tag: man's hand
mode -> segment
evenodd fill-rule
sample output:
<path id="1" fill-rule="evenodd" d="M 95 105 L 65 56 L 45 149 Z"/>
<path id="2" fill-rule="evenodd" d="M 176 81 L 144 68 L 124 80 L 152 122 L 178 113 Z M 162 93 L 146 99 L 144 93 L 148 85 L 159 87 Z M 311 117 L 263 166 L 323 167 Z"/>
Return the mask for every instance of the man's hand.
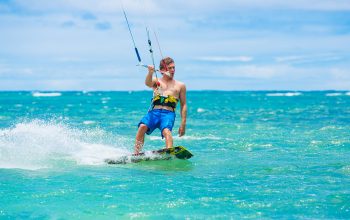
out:
<path id="1" fill-rule="evenodd" d="M 148 73 L 145 80 L 145 85 L 151 88 L 154 87 L 155 82 L 154 81 L 152 78 L 153 77 L 153 73 L 155 72 L 154 66 L 150 65 L 148 67 Z"/>
<path id="2" fill-rule="evenodd" d="M 179 129 L 179 137 L 180 137 L 184 135 L 185 135 L 185 125 L 183 124 L 182 123 Z"/>
<path id="3" fill-rule="evenodd" d="M 148 65 L 148 69 L 149 73 L 153 73 L 152 74 L 155 72 L 155 69 L 153 65 Z"/>

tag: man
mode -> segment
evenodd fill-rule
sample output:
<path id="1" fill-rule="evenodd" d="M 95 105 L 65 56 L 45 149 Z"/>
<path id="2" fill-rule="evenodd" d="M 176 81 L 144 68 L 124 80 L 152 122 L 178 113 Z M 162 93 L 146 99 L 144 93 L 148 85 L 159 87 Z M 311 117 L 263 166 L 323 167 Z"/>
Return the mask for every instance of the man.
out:
<path id="1" fill-rule="evenodd" d="M 160 129 L 162 138 L 164 137 L 166 141 L 166 148 L 170 148 L 173 147 L 172 129 L 175 121 L 175 109 L 178 101 L 180 101 L 180 106 L 181 124 L 178 132 L 180 137 L 184 135 L 185 133 L 187 111 L 186 98 L 186 88 L 185 84 L 174 79 L 175 69 L 175 64 L 173 58 L 167 57 L 160 61 L 160 70 L 162 74 L 161 79 L 153 78 L 153 74 L 155 70 L 153 66 L 148 66 L 148 73 L 145 80 L 145 84 L 154 90 L 151 109 L 148 112 L 146 116 L 141 119 L 136 136 L 134 151 L 134 155 L 138 155 L 142 149 L 144 142 L 145 132 L 149 135 L 157 128 Z"/>

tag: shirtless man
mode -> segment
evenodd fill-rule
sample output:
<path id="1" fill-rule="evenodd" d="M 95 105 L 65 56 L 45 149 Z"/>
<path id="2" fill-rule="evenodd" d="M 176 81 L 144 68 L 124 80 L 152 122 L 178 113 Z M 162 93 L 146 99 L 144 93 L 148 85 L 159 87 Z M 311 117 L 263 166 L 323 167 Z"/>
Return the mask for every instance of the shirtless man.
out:
<path id="1" fill-rule="evenodd" d="M 174 79 L 175 68 L 175 64 L 172 58 L 166 57 L 160 61 L 160 70 L 162 73 L 162 77 L 158 79 L 152 77 L 155 70 L 153 66 L 148 66 L 148 73 L 145 80 L 145 84 L 154 90 L 151 109 L 148 112 L 140 121 L 136 137 L 134 149 L 134 154 L 138 155 L 142 149 L 144 142 L 145 133 L 150 134 L 157 128 L 161 130 L 161 134 L 162 138 L 165 137 L 166 143 L 166 148 L 170 148 L 173 147 L 172 129 L 174 125 L 175 117 L 175 109 L 178 101 L 180 101 L 180 106 L 181 124 L 178 132 L 180 137 L 184 135 L 185 133 L 187 111 L 186 98 L 186 88 L 185 84 Z"/>

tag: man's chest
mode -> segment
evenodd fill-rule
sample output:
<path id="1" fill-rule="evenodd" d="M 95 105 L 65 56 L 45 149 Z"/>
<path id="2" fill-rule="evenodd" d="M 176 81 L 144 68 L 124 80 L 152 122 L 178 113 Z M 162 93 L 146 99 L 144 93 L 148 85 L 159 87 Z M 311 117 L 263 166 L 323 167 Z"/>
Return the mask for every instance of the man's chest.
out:
<path id="1" fill-rule="evenodd" d="M 164 95 L 172 95 L 178 97 L 180 91 L 180 87 L 174 83 L 170 84 L 164 83 L 161 85 Z"/>

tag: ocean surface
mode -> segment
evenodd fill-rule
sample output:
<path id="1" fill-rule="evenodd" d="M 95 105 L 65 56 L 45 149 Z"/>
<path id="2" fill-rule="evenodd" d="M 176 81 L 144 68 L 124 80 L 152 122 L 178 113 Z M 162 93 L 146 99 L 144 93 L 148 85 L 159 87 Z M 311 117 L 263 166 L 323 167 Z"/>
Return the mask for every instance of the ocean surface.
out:
<path id="1" fill-rule="evenodd" d="M 108 165 L 103 161 L 107 158 L 117 158 L 131 153 L 138 122 L 146 113 L 150 103 L 151 92 L 97 92 L 78 91 L 74 92 L 0 92 L 0 219 L 350 219 L 350 91 L 328 91 L 310 92 L 278 91 L 242 92 L 189 91 L 187 95 L 188 103 L 188 114 L 186 136 L 173 138 L 175 145 L 182 145 L 188 148 L 195 156 L 189 160 L 150 161 L 120 165 Z M 160 137 L 160 133 L 157 129 L 152 135 L 146 137 L 145 151 L 162 148 L 165 142 Z M 173 134 L 177 135 L 180 119 L 179 108 Z"/>

